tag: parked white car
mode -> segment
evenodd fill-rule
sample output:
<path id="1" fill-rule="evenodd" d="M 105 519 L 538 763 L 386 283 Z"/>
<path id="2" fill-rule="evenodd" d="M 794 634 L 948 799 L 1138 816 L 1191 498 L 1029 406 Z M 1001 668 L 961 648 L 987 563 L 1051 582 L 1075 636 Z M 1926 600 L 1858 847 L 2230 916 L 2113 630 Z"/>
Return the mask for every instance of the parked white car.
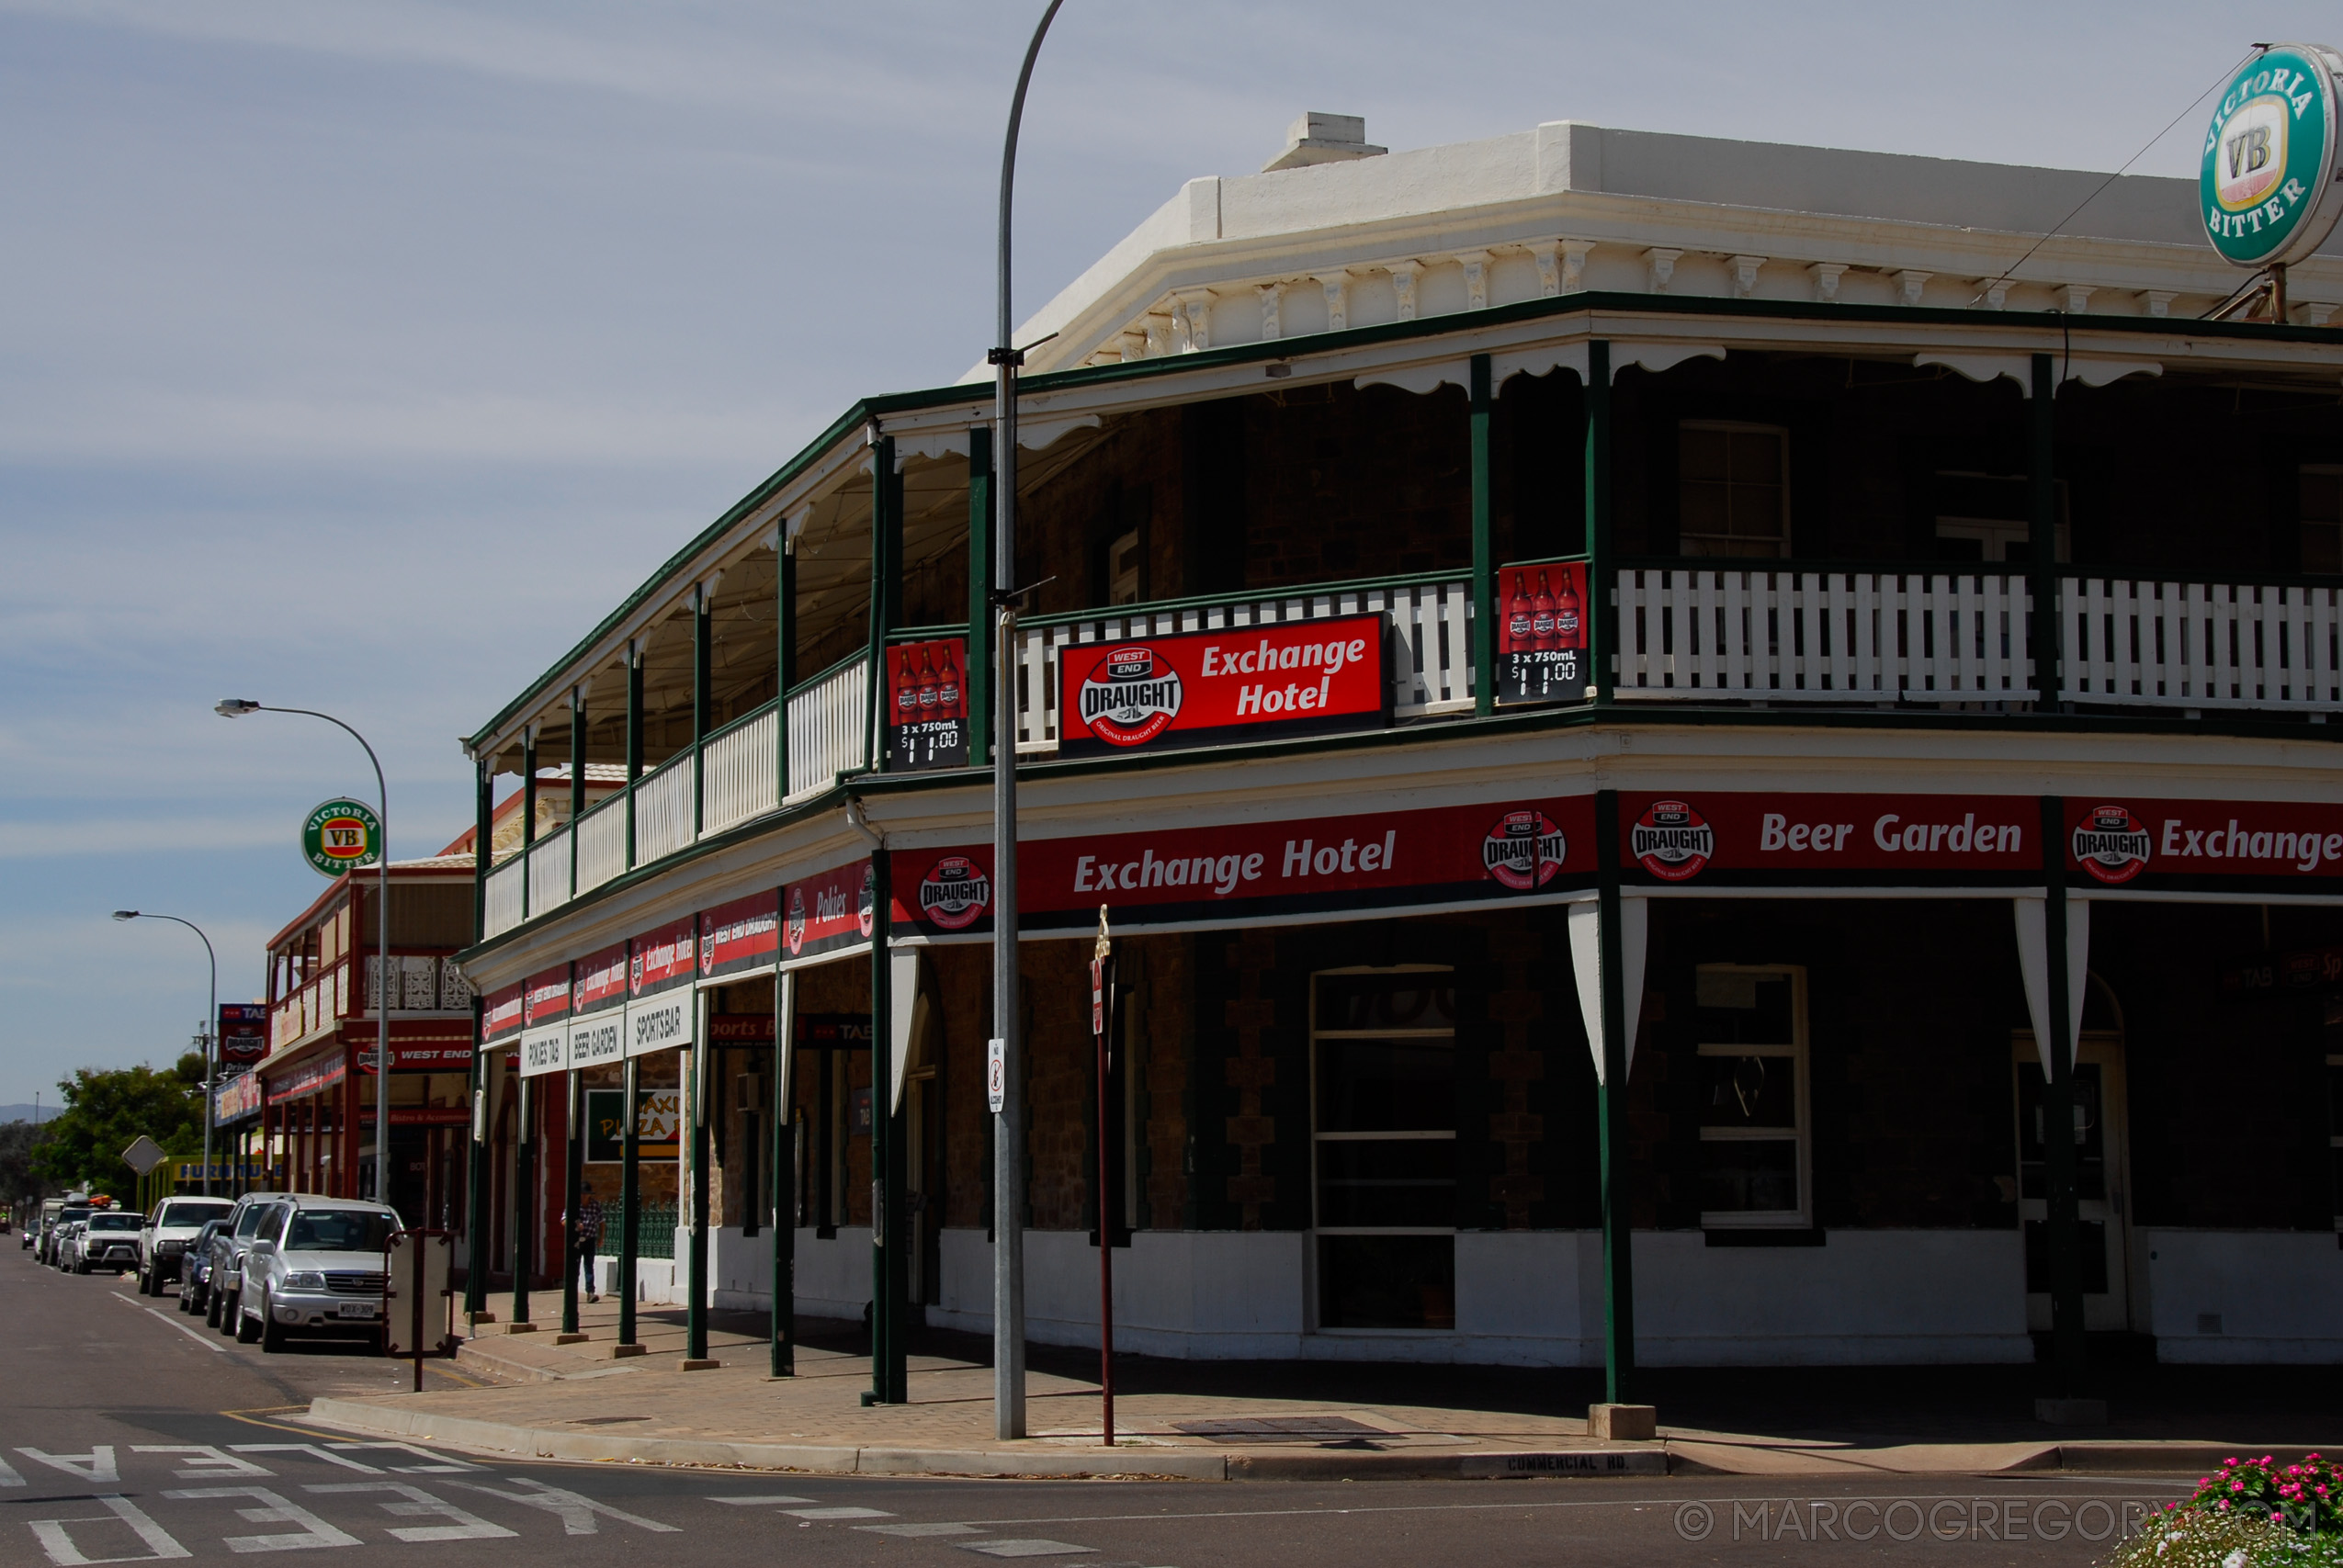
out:
<path id="1" fill-rule="evenodd" d="M 69 1246 L 71 1269 L 77 1274 L 87 1275 L 96 1269 L 108 1269 L 119 1275 L 137 1269 L 139 1258 L 139 1234 L 144 1217 L 134 1212 L 104 1211 L 92 1213 L 81 1225 Z"/>
<path id="2" fill-rule="evenodd" d="M 289 1334 L 347 1336 L 357 1333 L 381 1345 L 385 1292 L 384 1249 L 401 1225 L 395 1211 L 380 1203 L 297 1195 L 270 1208 L 244 1252 L 235 1336 L 243 1343 L 259 1342 L 266 1352 L 281 1351 Z"/>
<path id="3" fill-rule="evenodd" d="M 165 1285 L 182 1277 L 183 1256 L 207 1222 L 225 1216 L 234 1205 L 226 1198 L 175 1197 L 164 1200 L 145 1219 L 139 1233 L 137 1264 L 141 1295 L 162 1296 Z"/>

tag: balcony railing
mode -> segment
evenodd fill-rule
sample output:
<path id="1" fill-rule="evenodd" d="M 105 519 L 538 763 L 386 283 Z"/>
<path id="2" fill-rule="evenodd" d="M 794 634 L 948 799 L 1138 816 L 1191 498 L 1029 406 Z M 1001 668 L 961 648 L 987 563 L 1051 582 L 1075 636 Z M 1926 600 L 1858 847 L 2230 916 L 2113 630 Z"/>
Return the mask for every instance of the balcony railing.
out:
<path id="1" fill-rule="evenodd" d="M 2332 586 L 2238 582 L 2221 583 L 2082 577 L 2064 581 L 2061 606 L 2066 619 L 2066 650 L 2075 700 L 2085 703 L 2209 709 L 2253 708 L 2329 712 L 2343 709 L 2343 650 L 2338 648 L 2338 608 L 2343 606 L 2343 591 Z"/>
<path id="2" fill-rule="evenodd" d="M 277 1000 L 271 1012 L 270 1049 L 279 1049 L 346 1018 L 359 1017 L 372 1010 L 379 995 L 380 955 L 365 953 L 362 993 L 352 996 L 353 963 L 347 955 Z M 391 996 L 391 1012 L 460 1012 L 469 1008 L 474 994 L 459 965 L 448 955 L 392 953 L 390 959 L 396 978 Z"/>
<path id="3" fill-rule="evenodd" d="M 1737 566 L 1622 570 L 1617 576 L 1618 698 L 1834 703 L 1896 701 L 2007 702 L 2034 698 L 2032 662 L 2027 652 L 2032 604 L 2025 577 L 2002 571 L 1817 571 Z"/>
<path id="4" fill-rule="evenodd" d="M 2022 565 L 1815 567 L 1719 561 L 1641 561 L 1620 567 L 1592 609 L 1609 616 L 1615 696 L 1623 702 L 1996 706 L 2042 702 L 2033 659 L 2033 581 Z M 859 653 L 713 733 L 487 874 L 483 937 L 493 937 L 620 876 L 785 806 L 812 799 L 866 766 L 875 715 L 867 659 Z M 2094 706 L 2288 711 L 2318 716 L 2343 710 L 2343 587 L 2329 583 L 2176 581 L 2092 576 L 2059 569 L 2062 656 L 2056 700 Z M 1264 594 L 1228 595 L 1021 622 L 1012 698 L 1021 758 L 1053 755 L 1060 732 L 1059 653 L 1068 646 L 1385 613 L 1392 628 L 1391 702 L 1395 720 L 1419 722 L 1475 712 L 1471 577 L 1445 572 Z M 787 780 L 777 777 L 787 723 Z"/>

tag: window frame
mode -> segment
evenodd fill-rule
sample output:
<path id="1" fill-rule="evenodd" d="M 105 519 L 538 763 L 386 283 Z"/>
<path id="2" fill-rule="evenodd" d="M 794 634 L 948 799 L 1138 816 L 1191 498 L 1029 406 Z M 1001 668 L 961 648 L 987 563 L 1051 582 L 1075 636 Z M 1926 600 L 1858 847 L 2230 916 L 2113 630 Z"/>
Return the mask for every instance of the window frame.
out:
<path id="1" fill-rule="evenodd" d="M 1791 1043 L 1699 1042 L 1694 1048 L 1697 1057 L 1768 1057 L 1792 1060 L 1796 1076 L 1794 1091 L 1794 1124 L 1786 1136 L 1782 1129 L 1768 1127 L 1699 1127 L 1700 1142 L 1795 1142 L 1799 1205 L 1793 1211 L 1701 1211 L 1701 1224 L 1703 1230 L 1749 1229 L 1812 1229 L 1815 1224 L 1812 1163 L 1811 1058 L 1805 966 L 1787 964 L 1703 964 L 1695 965 L 1695 982 L 1700 973 L 1727 973 L 1786 978 L 1791 983 Z"/>
<path id="2" fill-rule="evenodd" d="M 1324 1326 L 1319 1289 L 1317 1236 L 1441 1236 L 1454 1241 L 1457 1226 L 1327 1225 L 1320 1224 L 1320 1146 L 1330 1142 L 1446 1142 L 1453 1147 L 1459 1137 L 1456 1128 L 1355 1133 L 1323 1133 L 1319 1126 L 1320 1040 L 1435 1040 L 1447 1042 L 1453 1053 L 1460 1035 L 1454 1021 L 1440 1028 L 1320 1029 L 1317 1010 L 1321 978 L 1344 976 L 1443 975 L 1454 979 L 1458 972 L 1454 964 L 1410 963 L 1386 965 L 1351 964 L 1310 971 L 1308 978 L 1308 1082 L 1310 1134 L 1309 1188 L 1311 1244 L 1306 1248 L 1308 1333 L 1364 1337 L 1452 1336 L 1455 1330 L 1432 1327 L 1379 1327 Z"/>
<path id="3" fill-rule="evenodd" d="M 2337 1106 L 2337 1090 L 2331 1083 L 2328 1089 L 2331 1109 L 2328 1145 L 2330 1151 L 2330 1173 L 2343 1168 L 2343 1106 Z M 2343 1234 L 2343 1175 L 2330 1174 L 2334 1187 L 2330 1200 L 2334 1211 L 2334 1225 L 2339 1235 Z M 2343 1073 L 2343 1052 L 2329 1051 L 2325 1059 L 2330 1074 Z"/>
<path id="4" fill-rule="evenodd" d="M 1692 558 L 1725 562 L 1793 558 L 1794 552 L 1791 472 L 1791 432 L 1788 426 L 1760 422 L 1712 419 L 1680 419 L 1676 422 L 1677 446 L 1677 554 Z M 1720 552 L 1695 552 L 1686 548 L 1687 541 L 1694 539 L 1731 544 L 1738 536 L 1691 533 L 1682 526 L 1682 497 L 1687 480 L 1682 468 L 1682 436 L 1686 431 L 1713 431 L 1729 434 L 1765 434 L 1776 438 L 1780 457 L 1780 530 L 1778 552 L 1772 556 Z"/>
<path id="5" fill-rule="evenodd" d="M 2317 525 L 2337 528 L 2338 555 L 2343 555 L 2343 464 L 2306 463 L 2298 466 L 2295 513 L 2297 566 L 2306 575 L 2313 575 L 2308 568 L 2301 566 L 2304 530 L 2313 525 L 2313 521 L 2303 515 L 2302 489 L 2303 480 L 2315 478 L 2334 481 L 2337 490 L 2337 518 L 2331 523 L 2321 520 Z M 2322 572 L 2314 575 L 2334 575 Z"/>

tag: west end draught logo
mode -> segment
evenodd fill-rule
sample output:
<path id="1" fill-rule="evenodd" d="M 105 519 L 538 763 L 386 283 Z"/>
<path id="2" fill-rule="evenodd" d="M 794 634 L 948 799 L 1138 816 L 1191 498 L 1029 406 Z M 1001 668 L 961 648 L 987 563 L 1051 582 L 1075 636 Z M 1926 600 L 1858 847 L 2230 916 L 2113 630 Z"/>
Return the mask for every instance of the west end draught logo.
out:
<path id="1" fill-rule="evenodd" d="M 857 911 L 858 928 L 862 935 L 866 938 L 872 935 L 876 928 L 877 902 L 875 864 L 865 864 L 859 889 Z"/>
<path id="2" fill-rule="evenodd" d="M 2125 807 L 2105 805 L 2094 807 L 2074 829 L 2071 838 L 2072 852 L 2084 870 L 2101 883 L 2119 884 L 2131 880 L 2145 867 L 2152 850 L 2148 829 Z"/>
<path id="3" fill-rule="evenodd" d="M 1686 881 L 1701 873 L 1715 853 L 1715 830 L 1688 803 L 1673 799 L 1654 801 L 1631 828 L 1630 852 L 1648 874 L 1667 881 Z"/>
<path id="4" fill-rule="evenodd" d="M 784 931 L 785 944 L 792 956 L 801 954 L 807 932 L 808 920 L 803 885 L 792 888 Z"/>
<path id="5" fill-rule="evenodd" d="M 1567 840 L 1559 828 L 1537 809 L 1511 811 L 1489 829 L 1481 846 L 1485 871 L 1503 886 L 1515 891 L 1528 891 L 1544 886 L 1560 872 L 1567 853 Z"/>
<path id="6" fill-rule="evenodd" d="M 301 836 L 304 857 L 314 870 L 330 878 L 337 878 L 353 870 L 372 866 L 380 857 L 383 840 L 382 827 L 376 811 L 362 803 L 339 797 L 319 804 L 304 819 Z"/>
<path id="7" fill-rule="evenodd" d="M 1181 709 L 1184 691 L 1178 672 L 1153 649 L 1141 644 L 1112 648 L 1093 667 L 1080 688 L 1078 709 L 1096 738 L 1120 747 L 1138 746 L 1155 738 L 1173 722 Z"/>
<path id="8" fill-rule="evenodd" d="M 965 929 L 983 916 L 990 901 L 990 878 L 966 856 L 953 855 L 939 860 L 922 877 L 918 891 L 919 905 L 927 921 L 945 931 Z"/>
<path id="9" fill-rule="evenodd" d="M 2343 210 L 2343 185 L 2338 185 L 2336 73 L 2343 68 L 2343 57 L 2321 46 L 2282 45 L 2267 50 L 2239 71 L 2216 106 L 2202 152 L 2200 194 L 2204 230 L 2216 251 L 2235 265 L 2258 267 L 2305 260 L 2322 243 Z"/>

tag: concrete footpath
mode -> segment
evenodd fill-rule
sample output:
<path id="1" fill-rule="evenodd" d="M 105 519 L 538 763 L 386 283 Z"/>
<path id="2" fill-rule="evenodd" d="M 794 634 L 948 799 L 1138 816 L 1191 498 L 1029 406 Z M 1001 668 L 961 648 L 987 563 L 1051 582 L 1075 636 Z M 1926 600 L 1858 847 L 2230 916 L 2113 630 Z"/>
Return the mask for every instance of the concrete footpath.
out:
<path id="1" fill-rule="evenodd" d="M 1673 1425 L 1668 1394 L 1659 1393 L 1660 1433 L 1649 1443 L 1590 1440 L 1583 1407 L 1565 1404 L 1585 1374 L 1477 1368 L 1118 1362 L 1115 1448 L 1104 1447 L 1094 1354 L 1036 1348 L 1028 1379 L 1029 1438 L 1004 1442 L 992 1437 L 991 1371 L 967 1336 L 920 1335 L 910 1365 L 906 1404 L 865 1406 L 870 1370 L 855 1325 L 806 1324 L 795 1378 L 770 1378 L 761 1315 L 712 1314 L 709 1364 L 685 1368 L 681 1313 L 657 1309 L 639 1314 L 643 1355 L 616 1359 L 617 1308 L 607 1303 L 583 1309 L 578 1343 L 486 1324 L 461 1348 L 455 1371 L 478 1385 L 412 1394 L 316 1400 L 308 1420 L 341 1432 L 421 1440 L 471 1452 L 582 1461 L 859 1474 L 1290 1480 L 1726 1473 L 1752 1475 L 1972 1474 L 2059 1469 L 2197 1475 L 2238 1452 L 2296 1454 L 2314 1448 L 2297 1414 L 2193 1411 L 2086 1432 L 1919 1399 L 1889 1371 L 1856 1380 L 1893 1407 L 1835 1422 L 1805 1402 L 1776 1400 L 1788 1420 Z M 1744 1374 L 1653 1374 L 1659 1384 L 1702 1376 L 1737 1382 L 1745 1396 L 1763 1394 Z M 2266 1440 L 2240 1445 L 2249 1428 Z"/>

